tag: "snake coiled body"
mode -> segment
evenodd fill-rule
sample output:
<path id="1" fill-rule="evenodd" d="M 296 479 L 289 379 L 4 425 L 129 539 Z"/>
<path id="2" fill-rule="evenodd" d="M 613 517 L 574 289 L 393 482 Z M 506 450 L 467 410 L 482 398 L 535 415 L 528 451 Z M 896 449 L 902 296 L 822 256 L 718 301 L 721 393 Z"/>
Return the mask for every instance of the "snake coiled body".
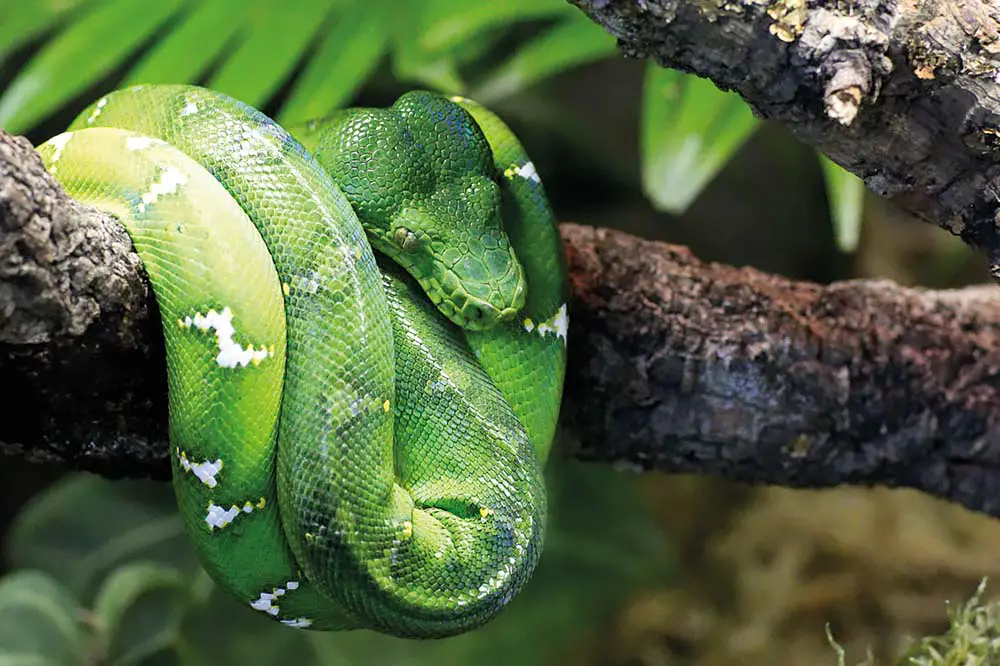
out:
<path id="1" fill-rule="evenodd" d="M 470 101 L 423 92 L 406 93 L 389 109 L 350 109 L 301 134 L 309 149 L 257 110 L 217 93 L 193 86 L 155 85 L 116 91 L 86 109 L 66 132 L 38 147 L 47 166 L 72 197 L 115 214 L 128 231 L 151 282 L 163 322 L 167 359 L 170 444 L 175 492 L 185 527 L 212 579 L 252 608 L 288 625 L 323 630 L 370 629 L 407 637 L 442 637 L 478 627 L 496 615 L 527 582 L 541 552 L 547 511 L 542 469 L 554 436 L 565 367 L 567 283 L 561 243 L 538 175 L 514 135 L 494 114 Z"/>

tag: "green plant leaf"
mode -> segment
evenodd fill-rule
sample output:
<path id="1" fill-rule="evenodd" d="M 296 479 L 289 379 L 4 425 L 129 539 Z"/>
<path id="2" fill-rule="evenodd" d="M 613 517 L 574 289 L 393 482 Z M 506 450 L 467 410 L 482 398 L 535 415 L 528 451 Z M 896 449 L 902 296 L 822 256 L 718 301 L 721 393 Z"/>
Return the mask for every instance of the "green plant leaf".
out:
<path id="1" fill-rule="evenodd" d="M 244 25 L 254 4 L 245 0 L 207 0 L 193 8 L 170 33 L 160 40 L 139 61 L 126 78 L 125 85 L 144 83 L 184 83 L 196 81 L 221 55 L 229 43 Z"/>
<path id="2" fill-rule="evenodd" d="M 108 481 L 95 476 L 81 474 L 68 477 L 35 496 L 17 516 L 8 533 L 6 547 L 11 567 L 33 567 L 49 573 L 66 585 L 83 603 L 89 603 L 102 580 L 121 564 L 137 559 L 145 559 L 173 566 L 182 571 L 191 572 L 199 570 L 195 554 L 185 537 L 170 483 Z"/>
<path id="3" fill-rule="evenodd" d="M 204 603 L 191 607 L 184 619 L 181 640 L 177 642 L 180 661 L 185 666 L 216 666 L 220 664 L 252 664 L 259 666 L 311 665 L 317 663 L 316 652 L 311 642 L 310 632 L 290 628 L 272 620 L 238 602 L 216 586 L 207 597 Z M 340 632 L 332 636 L 344 636 Z M 376 659 L 374 663 L 382 663 Z"/>
<path id="4" fill-rule="evenodd" d="M 183 617 L 185 594 L 184 577 L 177 569 L 154 562 L 134 561 L 121 566 L 106 579 L 95 597 L 93 611 L 105 634 L 108 658 L 116 665 L 134 664 L 169 647 L 175 638 Z"/>
<path id="5" fill-rule="evenodd" d="M 398 81 L 418 83 L 445 93 L 458 93 L 464 90 L 465 85 L 459 74 L 453 54 L 446 52 L 434 52 L 423 48 L 420 40 L 421 28 L 415 28 L 425 23 L 428 4 L 400 3 L 394 12 L 389 15 L 388 31 L 392 36 L 392 58 L 391 63 L 393 74 Z"/>
<path id="6" fill-rule="evenodd" d="M 866 187 L 863 181 L 852 173 L 844 169 L 824 155 L 820 154 L 819 159 L 822 167 L 827 190 L 828 201 L 838 247 L 844 252 L 852 252 L 857 248 L 863 217 Z"/>
<path id="7" fill-rule="evenodd" d="M 282 2 L 257 2 L 251 13 L 251 20 L 246 29 L 246 36 L 222 66 L 209 79 L 207 86 L 260 109 L 290 76 L 311 44 L 320 27 L 324 25 L 333 5 L 333 0 L 286 0 Z"/>
<path id="8" fill-rule="evenodd" d="M 80 18 L 46 44 L 36 56 L 20 71 L 0 98 L 0 126 L 13 133 L 23 133 L 75 96 L 83 93 L 120 64 L 181 8 L 184 0 L 161 0 L 145 3 L 140 0 L 108 0 Z"/>
<path id="9" fill-rule="evenodd" d="M 469 2 L 465 0 L 426 0 L 421 6 L 420 19 L 416 29 L 412 24 L 409 30 L 417 37 L 420 50 L 428 52 L 441 52 L 453 49 L 462 42 L 475 37 L 485 30 L 505 26 L 512 23 L 553 17 L 560 15 L 578 15 L 579 11 L 563 0 L 507 0 L 503 2 Z"/>
<path id="10" fill-rule="evenodd" d="M 68 15 L 75 10 L 81 9 L 95 2 L 95 0 L 36 0 L 32 2 L 24 2 L 24 0 L 0 0 L 0 62 L 11 51 L 35 38 L 47 30 L 53 29 Z"/>
<path id="11" fill-rule="evenodd" d="M 0 579 L 0 664 L 40 664 L 66 666 L 86 663 L 87 649 L 87 635 L 78 621 L 80 610 L 75 599 L 57 580 L 39 571 L 25 570 L 12 573 Z"/>
<path id="12" fill-rule="evenodd" d="M 579 65 L 611 56 L 616 52 L 616 40 L 591 22 L 584 14 L 576 12 L 521 48 L 505 62 L 496 68 L 483 83 L 469 95 L 483 104 L 510 95 L 552 75 Z"/>
<path id="13" fill-rule="evenodd" d="M 353 6 L 345 13 L 338 16 L 332 28 L 326 32 L 277 118 L 280 124 L 300 122 L 323 117 L 348 102 L 377 66 L 386 49 L 388 40 L 387 22 L 389 9 L 387 5 L 359 3 Z"/>
<path id="14" fill-rule="evenodd" d="M 392 15 L 393 50 L 392 71 L 398 80 L 419 83 L 446 93 L 455 94 L 465 92 L 466 85 L 459 73 L 459 62 L 461 58 L 478 52 L 475 48 L 469 49 L 470 41 L 483 39 L 484 33 L 518 22 L 578 14 L 576 10 L 561 0 L 508 0 L 504 2 L 467 2 L 463 0 L 428 0 L 421 3 L 398 3 L 398 9 Z"/>
<path id="15" fill-rule="evenodd" d="M 158 651 L 143 658 L 139 663 L 142 666 L 191 666 L 190 663 L 182 659 L 175 645 Z"/>
<path id="16" fill-rule="evenodd" d="M 642 181 L 644 192 L 656 208 L 675 214 L 683 213 L 715 175 L 731 158 L 759 124 L 749 108 L 738 95 L 720 91 L 711 81 L 649 63 L 646 69 L 641 124 Z"/>
<path id="17" fill-rule="evenodd" d="M 0 666 L 67 666 L 64 662 L 57 661 L 44 656 L 33 654 L 25 654 L 7 655 L 0 652 Z"/>

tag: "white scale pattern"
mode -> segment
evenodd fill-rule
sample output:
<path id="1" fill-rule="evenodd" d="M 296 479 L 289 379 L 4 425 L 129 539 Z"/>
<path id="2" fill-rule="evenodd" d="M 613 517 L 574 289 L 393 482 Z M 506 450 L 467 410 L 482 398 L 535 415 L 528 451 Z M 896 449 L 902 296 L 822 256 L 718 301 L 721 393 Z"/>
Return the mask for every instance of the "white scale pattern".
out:
<path id="1" fill-rule="evenodd" d="M 261 592 L 258 598 L 249 605 L 254 609 L 266 613 L 275 618 L 280 612 L 280 607 L 276 602 L 280 597 L 284 596 L 287 592 L 296 590 L 299 586 L 298 581 L 287 581 L 284 587 L 273 588 L 270 592 Z M 292 619 L 287 619 L 281 620 L 282 624 L 293 627 L 304 628 L 310 626 L 312 622 L 310 619 L 303 617 Z"/>
<path id="2" fill-rule="evenodd" d="M 523 323 L 524 329 L 529 333 L 534 331 L 543 337 L 551 333 L 562 339 L 565 344 L 567 340 L 569 321 L 567 304 L 563 303 L 552 317 L 536 325 L 536 324 L 529 319 L 525 319 Z"/>
<path id="3" fill-rule="evenodd" d="M 187 176 L 178 169 L 172 166 L 167 166 L 160 172 L 160 178 L 151 185 L 149 190 L 141 196 L 140 201 L 137 207 L 140 212 L 144 212 L 148 206 L 154 204 L 162 196 L 173 194 L 177 193 L 183 185 L 187 183 Z"/>
<path id="4" fill-rule="evenodd" d="M 216 487 L 217 483 L 216 474 L 223 468 L 223 463 L 221 459 L 216 459 L 215 461 L 193 462 L 188 459 L 186 453 L 182 451 L 177 452 L 180 465 L 184 471 L 192 473 L 204 484 L 210 488 Z"/>
<path id="5" fill-rule="evenodd" d="M 108 101 L 107 97 L 102 97 L 97 103 L 94 109 L 86 121 L 88 124 L 92 124 L 101 114 Z"/>
<path id="6" fill-rule="evenodd" d="M 178 322 L 184 328 L 194 327 L 201 331 L 215 330 L 219 352 L 215 360 L 219 366 L 227 368 L 245 367 L 252 363 L 256 365 L 270 356 L 272 352 L 263 346 L 258 349 L 251 345 L 244 348 L 234 340 L 235 329 L 232 323 L 233 314 L 230 308 L 226 307 L 220 313 L 213 309 L 206 314 L 196 313 L 193 317 L 188 316 Z"/>
<path id="7" fill-rule="evenodd" d="M 255 508 L 264 508 L 265 504 L 263 497 L 256 505 L 247 500 L 241 508 L 233 505 L 227 509 L 219 505 L 212 503 L 209 504 L 205 520 L 211 530 L 222 529 L 232 523 L 241 512 L 248 514 L 252 512 Z"/>
<path id="8" fill-rule="evenodd" d="M 55 174 L 57 170 L 57 162 L 60 159 L 65 148 L 74 135 L 72 132 L 64 132 L 50 139 L 48 143 L 54 147 L 54 151 L 50 160 L 49 172 Z"/>

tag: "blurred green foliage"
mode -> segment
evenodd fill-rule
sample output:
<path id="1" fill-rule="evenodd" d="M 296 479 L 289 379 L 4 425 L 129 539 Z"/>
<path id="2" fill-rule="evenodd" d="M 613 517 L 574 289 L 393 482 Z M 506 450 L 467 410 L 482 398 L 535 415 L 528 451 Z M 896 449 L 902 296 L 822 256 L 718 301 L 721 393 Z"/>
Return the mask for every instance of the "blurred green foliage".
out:
<path id="1" fill-rule="evenodd" d="M 678 214 L 685 210 L 756 128 L 757 122 L 750 110 L 735 93 L 722 93 L 709 81 L 676 71 L 651 66 L 647 68 L 643 93 L 642 132 L 643 184 L 646 195 L 658 208 Z"/>
<path id="2" fill-rule="evenodd" d="M 34 498 L 19 515 L 8 536 L 6 555 L 15 572 L 0 580 L 0 664 L 120 665 L 201 664 L 378 664 L 416 666 L 467 663 L 528 666 L 554 663 L 578 641 L 605 626 L 629 594 L 642 587 L 669 583 L 671 555 L 664 535 L 656 526 L 634 484 L 625 475 L 597 466 L 554 461 L 548 472 L 552 518 L 543 558 L 529 586 L 498 619 L 480 630 L 450 639 L 415 643 L 366 632 L 324 634 L 290 629 L 267 619 L 216 589 L 200 568 L 181 527 L 170 485 L 145 482 L 114 482 L 83 474 L 70 476 Z"/>

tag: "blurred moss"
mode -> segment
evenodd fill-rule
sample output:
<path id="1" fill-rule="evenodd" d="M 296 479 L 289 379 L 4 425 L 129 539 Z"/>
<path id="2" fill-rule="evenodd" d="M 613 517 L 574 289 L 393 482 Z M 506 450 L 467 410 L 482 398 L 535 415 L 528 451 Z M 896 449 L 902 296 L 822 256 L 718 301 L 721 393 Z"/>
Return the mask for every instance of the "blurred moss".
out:
<path id="1" fill-rule="evenodd" d="M 988 579 L 984 578 L 972 597 L 958 608 L 948 607 L 949 627 L 943 634 L 921 638 L 894 662 L 899 666 L 987 666 L 1000 662 L 1000 602 L 984 602 L 983 597 Z M 846 652 L 835 640 L 828 630 L 828 639 L 837 654 L 837 666 L 846 666 Z M 877 666 L 874 656 L 869 653 L 863 666 Z"/>
<path id="2" fill-rule="evenodd" d="M 1000 662 L 1000 602 L 983 603 L 982 598 L 987 581 L 984 577 L 974 596 L 956 610 L 949 610 L 950 626 L 947 632 L 939 636 L 923 638 L 901 658 L 898 663 L 916 666 L 946 665 L 951 666 L 981 666 Z"/>
<path id="3" fill-rule="evenodd" d="M 994 555 L 1000 547 L 1000 524 L 988 517 L 913 490 L 846 488 L 822 490 L 758 489 L 711 478 L 646 476 L 648 495 L 666 532 L 674 536 L 679 559 L 676 585 L 641 590 L 626 607 L 609 633 L 614 645 L 612 657 L 583 663 L 622 666 L 728 666 L 736 664 L 765 664 L 775 666 L 834 663 L 825 634 L 827 626 L 844 648 L 848 664 L 858 663 L 870 651 L 874 664 L 917 666 L 920 662 L 897 662 L 919 636 L 941 636 L 949 627 L 942 605 L 945 599 L 964 599 L 973 594 L 984 576 L 1000 576 L 1000 563 Z"/>

